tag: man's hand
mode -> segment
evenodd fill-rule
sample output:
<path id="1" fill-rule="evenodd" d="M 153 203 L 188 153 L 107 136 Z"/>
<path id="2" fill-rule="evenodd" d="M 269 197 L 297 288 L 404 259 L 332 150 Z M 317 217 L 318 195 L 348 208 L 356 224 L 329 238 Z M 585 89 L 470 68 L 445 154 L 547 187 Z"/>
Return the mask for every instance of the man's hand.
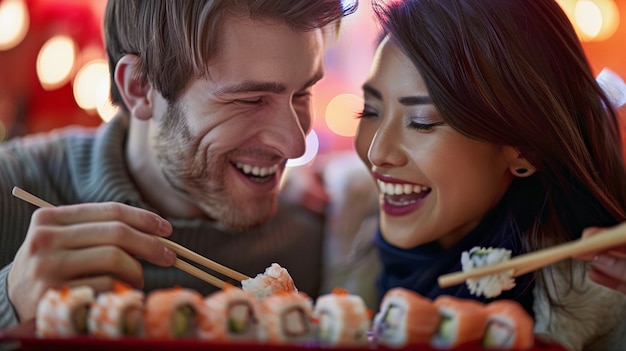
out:
<path id="1" fill-rule="evenodd" d="M 91 286 L 98 292 L 112 289 L 113 280 L 119 280 L 127 283 L 136 288 L 143 288 L 143 275 L 139 257 L 159 266 L 169 266 L 174 264 L 176 256 L 174 252 L 164 246 L 155 236 L 167 237 L 171 234 L 172 228 L 170 223 L 152 212 L 119 203 L 108 202 L 73 205 L 37 209 L 33 214 L 26 238 L 17 253 L 8 276 L 8 296 L 22 322 L 35 316 L 37 303 L 45 291 L 50 288 L 58 288 L 64 285 L 74 286 L 81 285 Z"/>

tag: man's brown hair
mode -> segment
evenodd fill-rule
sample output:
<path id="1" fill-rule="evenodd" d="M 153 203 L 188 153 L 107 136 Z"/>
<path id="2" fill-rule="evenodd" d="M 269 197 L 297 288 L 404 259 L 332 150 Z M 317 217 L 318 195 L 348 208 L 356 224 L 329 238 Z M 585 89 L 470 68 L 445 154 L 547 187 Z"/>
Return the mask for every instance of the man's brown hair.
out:
<path id="1" fill-rule="evenodd" d="M 104 24 L 104 34 L 112 83 L 116 64 L 121 57 L 127 54 L 136 54 L 140 60 L 137 78 L 144 83 L 151 82 L 160 93 L 170 102 L 175 101 L 191 78 L 207 76 L 206 64 L 216 53 L 220 44 L 218 40 L 224 17 L 232 15 L 242 15 L 257 19 L 264 19 L 287 24 L 297 31 L 307 31 L 319 28 L 330 28 L 337 30 L 342 17 L 356 10 L 358 0 L 347 5 L 340 0 L 150 0 L 109 0 L 106 9 Z M 111 98 L 113 103 L 121 107 L 124 105 L 116 85 L 111 83 Z"/>

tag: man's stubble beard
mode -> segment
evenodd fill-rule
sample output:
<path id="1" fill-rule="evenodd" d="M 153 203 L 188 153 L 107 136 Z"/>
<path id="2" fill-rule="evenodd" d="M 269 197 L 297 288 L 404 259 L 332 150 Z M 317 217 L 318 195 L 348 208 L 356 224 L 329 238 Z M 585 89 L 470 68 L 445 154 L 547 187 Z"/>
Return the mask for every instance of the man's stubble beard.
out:
<path id="1" fill-rule="evenodd" d="M 196 153 L 200 146 L 200 140 L 195 140 L 188 125 L 182 108 L 176 103 L 170 103 L 167 112 L 163 117 L 155 143 L 156 159 L 162 173 L 169 184 L 175 189 L 184 194 L 211 219 L 219 222 L 224 230 L 238 232 L 248 230 L 259 226 L 268 221 L 275 213 L 276 203 L 274 203 L 273 209 L 262 215 L 258 213 L 246 213 L 232 198 L 226 186 L 224 171 L 221 167 L 210 167 L 214 164 L 220 164 L 216 158 L 209 162 L 210 156 L 205 159 L 196 157 L 205 153 Z"/>

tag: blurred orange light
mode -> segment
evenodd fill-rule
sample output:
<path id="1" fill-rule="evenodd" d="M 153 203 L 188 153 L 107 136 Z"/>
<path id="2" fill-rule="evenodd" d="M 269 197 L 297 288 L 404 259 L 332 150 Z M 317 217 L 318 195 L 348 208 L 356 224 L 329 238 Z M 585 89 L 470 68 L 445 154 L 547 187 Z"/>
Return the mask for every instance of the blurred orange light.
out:
<path id="1" fill-rule="evenodd" d="M 96 107 L 99 117 L 105 122 L 109 122 L 115 115 L 118 111 L 117 106 L 113 105 L 110 98 L 110 79 L 106 78 L 103 82 L 97 89 L 96 96 Z"/>
<path id="2" fill-rule="evenodd" d="M 78 72 L 73 83 L 73 90 L 75 99 L 80 108 L 87 110 L 96 110 L 99 104 L 106 100 L 106 96 L 102 98 L 103 90 L 106 94 L 110 85 L 108 66 L 107 61 L 103 59 L 96 59 L 85 64 Z"/>
<path id="3" fill-rule="evenodd" d="M 57 35 L 48 40 L 42 47 L 37 57 L 36 68 L 38 78 L 43 88 L 47 90 L 52 90 L 61 87 L 70 80 L 76 59 L 76 46 L 71 37 L 61 35 Z"/>
<path id="4" fill-rule="evenodd" d="M 327 105 L 325 113 L 325 120 L 328 127 L 331 131 L 340 136 L 351 137 L 355 135 L 358 123 L 358 121 L 355 117 L 358 112 L 363 109 L 363 99 L 355 94 L 341 94 L 334 97 Z"/>
<path id="5" fill-rule="evenodd" d="M 619 10 L 614 0 L 557 0 L 570 19 L 582 41 L 602 41 L 607 39 L 615 33 L 619 26 Z"/>
<path id="6" fill-rule="evenodd" d="M 0 142 L 4 141 L 7 135 L 7 129 L 4 123 L 0 120 Z"/>
<path id="7" fill-rule="evenodd" d="M 25 37 L 28 31 L 30 19 L 27 7 L 23 0 L 5 0 L 0 2 L 0 50 L 8 50 L 18 45 Z"/>

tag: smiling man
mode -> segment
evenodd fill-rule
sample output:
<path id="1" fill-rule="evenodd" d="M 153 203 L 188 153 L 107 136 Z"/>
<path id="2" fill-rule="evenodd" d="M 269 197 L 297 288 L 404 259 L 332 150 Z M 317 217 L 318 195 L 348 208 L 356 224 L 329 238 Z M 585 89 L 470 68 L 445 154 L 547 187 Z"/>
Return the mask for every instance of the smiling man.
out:
<path id="1" fill-rule="evenodd" d="M 109 290 L 114 278 L 146 290 L 177 285 L 193 288 L 207 295 L 214 288 L 171 267 L 176 256 L 155 237 L 164 236 L 251 277 L 276 261 L 289 270 L 299 289 L 313 296 L 319 294 L 324 218 L 279 196 L 279 187 L 287 159 L 301 156 L 305 149 L 305 137 L 312 127 L 311 87 L 324 75 L 323 56 L 326 42 L 336 34 L 341 18 L 356 9 L 356 2 L 347 7 L 339 0 L 254 1 L 226 0 L 167 1 L 111 0 L 107 6 L 104 30 L 111 71 L 113 102 L 121 107 L 117 118 L 95 130 L 72 129 L 6 142 L 0 149 L 1 264 L 6 265 L 0 274 L 0 329 L 34 317 L 37 302 L 47 288 L 65 285 L 90 285 L 98 291 Z M 10 191 L 16 185 L 58 206 L 39 210 L 11 196 Z"/>

